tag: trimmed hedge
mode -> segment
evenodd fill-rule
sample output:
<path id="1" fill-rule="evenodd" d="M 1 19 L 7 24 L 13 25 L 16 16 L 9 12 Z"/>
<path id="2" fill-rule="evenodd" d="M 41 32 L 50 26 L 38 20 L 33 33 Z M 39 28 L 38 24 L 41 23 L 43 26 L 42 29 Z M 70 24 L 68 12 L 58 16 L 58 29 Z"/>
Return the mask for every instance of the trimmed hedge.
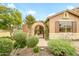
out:
<path id="1" fill-rule="evenodd" d="M 9 55 L 10 55 L 11 50 L 12 52 L 13 46 L 13 41 L 11 39 L 7 38 L 0 38 L 0 55 L 4 56 Z"/>

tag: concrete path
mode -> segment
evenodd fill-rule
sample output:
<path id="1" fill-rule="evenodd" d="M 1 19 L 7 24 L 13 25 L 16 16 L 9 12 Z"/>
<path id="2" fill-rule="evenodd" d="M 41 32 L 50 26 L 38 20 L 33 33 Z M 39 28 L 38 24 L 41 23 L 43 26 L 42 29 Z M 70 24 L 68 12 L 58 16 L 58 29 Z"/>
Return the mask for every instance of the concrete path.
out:
<path id="1" fill-rule="evenodd" d="M 47 42 L 44 38 L 40 38 L 39 41 L 38 46 L 47 46 Z"/>

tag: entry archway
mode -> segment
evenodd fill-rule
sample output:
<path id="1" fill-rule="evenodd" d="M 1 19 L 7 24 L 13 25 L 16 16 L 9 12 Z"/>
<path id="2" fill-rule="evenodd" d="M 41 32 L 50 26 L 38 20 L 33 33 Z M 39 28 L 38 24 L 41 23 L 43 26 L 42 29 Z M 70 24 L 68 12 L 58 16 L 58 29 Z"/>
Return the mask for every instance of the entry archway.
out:
<path id="1" fill-rule="evenodd" d="M 38 35 L 40 37 L 44 38 L 44 33 L 45 27 L 43 23 L 41 22 L 37 22 L 33 24 L 32 27 L 32 35 Z"/>

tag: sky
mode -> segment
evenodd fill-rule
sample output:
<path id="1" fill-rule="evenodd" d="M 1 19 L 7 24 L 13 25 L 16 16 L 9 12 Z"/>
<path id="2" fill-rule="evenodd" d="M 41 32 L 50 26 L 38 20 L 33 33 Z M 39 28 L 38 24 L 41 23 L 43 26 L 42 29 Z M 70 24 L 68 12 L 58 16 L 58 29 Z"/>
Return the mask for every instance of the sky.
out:
<path id="1" fill-rule="evenodd" d="M 78 7 L 79 7 L 79 4 L 77 3 L 2 3 L 2 4 L 7 6 L 11 8 L 15 8 L 19 10 L 22 14 L 22 19 L 24 20 L 27 15 L 31 14 L 35 17 L 37 21 L 41 20 L 45 20 L 46 17 L 52 15 L 53 15 L 58 12 L 62 11 L 66 9 L 72 9 Z"/>

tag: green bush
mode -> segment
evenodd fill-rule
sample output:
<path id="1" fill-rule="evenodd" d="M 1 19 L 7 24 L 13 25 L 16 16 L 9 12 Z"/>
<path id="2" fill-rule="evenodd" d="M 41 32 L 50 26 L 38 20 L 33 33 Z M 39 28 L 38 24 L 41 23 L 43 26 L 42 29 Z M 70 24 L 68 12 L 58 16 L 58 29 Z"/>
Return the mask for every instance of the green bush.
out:
<path id="1" fill-rule="evenodd" d="M 53 40 L 49 40 L 48 44 L 48 48 L 52 53 L 53 54 L 59 56 L 72 56 L 76 55 L 76 50 L 75 49 L 71 44 L 71 42 L 65 39 L 51 39 Z"/>
<path id="2" fill-rule="evenodd" d="M 28 48 L 32 48 L 36 46 L 38 44 L 39 40 L 37 36 L 31 36 L 27 38 L 27 46 Z"/>
<path id="3" fill-rule="evenodd" d="M 5 56 L 5 55 L 9 55 L 13 48 L 13 43 L 11 39 L 7 38 L 0 38 L 0 55 Z"/>
<path id="4" fill-rule="evenodd" d="M 7 36 L 5 37 L 0 37 L 1 38 L 6 38 L 13 39 L 11 37 Z"/>
<path id="5" fill-rule="evenodd" d="M 39 53 L 40 49 L 37 45 L 36 47 L 33 48 L 33 52 L 35 53 Z"/>
<path id="6" fill-rule="evenodd" d="M 18 31 L 14 33 L 13 38 L 15 40 L 14 45 L 15 48 L 24 48 L 25 47 L 27 42 L 26 43 L 27 39 L 26 41 L 27 36 L 26 33 L 25 33 L 21 31 Z"/>
<path id="7" fill-rule="evenodd" d="M 47 23 L 43 23 L 45 24 L 45 27 L 44 36 L 47 41 L 49 38 L 49 30 L 48 21 Z"/>

